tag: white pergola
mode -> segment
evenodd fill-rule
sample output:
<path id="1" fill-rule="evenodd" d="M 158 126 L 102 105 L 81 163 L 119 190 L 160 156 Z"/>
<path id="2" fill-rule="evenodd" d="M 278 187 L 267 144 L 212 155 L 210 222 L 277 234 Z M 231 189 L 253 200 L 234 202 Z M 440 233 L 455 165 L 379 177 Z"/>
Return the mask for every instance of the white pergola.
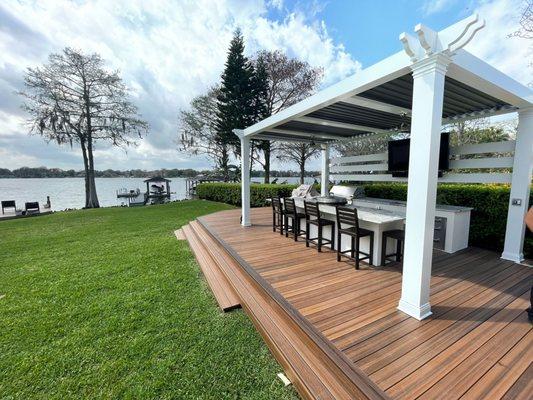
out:
<path id="1" fill-rule="evenodd" d="M 524 218 L 528 206 L 533 160 L 533 91 L 462 49 L 485 24 L 476 14 L 439 32 L 434 31 L 421 24 L 415 26 L 415 37 L 403 32 L 400 36 L 403 50 L 352 76 L 290 107 L 243 130 L 234 130 L 241 140 L 242 152 L 242 225 L 250 226 L 250 192 L 249 159 L 250 139 L 315 142 L 322 145 L 322 194 L 326 194 L 329 180 L 329 147 L 331 142 L 362 135 L 371 135 L 410 129 L 411 145 L 409 167 L 405 235 L 405 248 L 401 299 L 398 306 L 400 310 L 418 319 L 422 319 L 430 315 L 430 285 L 440 137 L 442 125 L 452 122 L 514 112 L 518 112 L 519 121 L 512 172 L 511 189 L 503 258 L 517 262 L 523 261 L 523 246 L 525 229 Z"/>

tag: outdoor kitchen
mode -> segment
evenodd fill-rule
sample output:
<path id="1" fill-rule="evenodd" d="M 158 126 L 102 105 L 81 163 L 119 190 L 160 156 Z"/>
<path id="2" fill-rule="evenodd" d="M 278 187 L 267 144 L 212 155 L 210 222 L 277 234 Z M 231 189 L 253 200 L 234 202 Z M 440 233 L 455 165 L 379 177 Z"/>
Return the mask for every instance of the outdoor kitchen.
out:
<path id="1" fill-rule="evenodd" d="M 364 253 L 370 252 L 370 240 L 373 239 L 372 264 L 376 266 L 382 265 L 383 246 L 383 233 L 388 231 L 404 229 L 406 214 L 406 202 L 402 201 L 365 197 L 363 187 L 357 186 L 333 185 L 327 196 L 320 196 L 312 185 L 301 185 L 293 191 L 292 197 L 299 212 L 305 215 L 304 201 L 318 203 L 320 212 L 324 219 L 336 222 L 336 206 L 344 206 L 357 209 L 360 228 L 372 231 L 373 236 L 361 237 L 360 251 Z M 434 248 L 451 254 L 468 247 L 468 242 L 471 208 L 436 204 L 434 235 Z M 336 224 L 323 227 L 322 237 L 327 238 L 331 237 L 332 229 L 335 237 L 337 236 Z M 393 240 L 387 240 L 385 254 L 396 252 L 397 243 Z M 350 241 L 342 236 L 341 251 L 349 250 Z M 314 225 L 310 225 L 309 235 L 313 237 L 318 235 L 318 228 Z M 333 250 L 337 249 L 339 243 L 334 243 Z M 331 248 L 330 244 L 324 245 Z"/>

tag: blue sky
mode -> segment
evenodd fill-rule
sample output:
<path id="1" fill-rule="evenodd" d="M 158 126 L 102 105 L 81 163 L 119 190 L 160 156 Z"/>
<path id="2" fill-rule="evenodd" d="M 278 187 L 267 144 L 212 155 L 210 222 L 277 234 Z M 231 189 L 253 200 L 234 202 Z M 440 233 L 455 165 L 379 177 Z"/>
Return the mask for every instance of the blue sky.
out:
<path id="1" fill-rule="evenodd" d="M 151 126 L 150 134 L 127 152 L 102 143 L 96 146 L 96 165 L 98 169 L 159 168 L 204 168 L 210 165 L 204 157 L 192 157 L 179 151 L 176 143 L 178 110 L 187 107 L 193 97 L 203 93 L 220 78 L 232 32 L 238 27 L 244 32 L 248 55 L 262 49 L 272 50 L 279 49 L 324 70 L 324 88 L 400 50 L 399 33 L 410 32 L 419 21 L 436 30 L 440 30 L 474 12 L 487 20 L 487 27 L 479 33 L 467 49 L 523 83 L 531 83 L 531 43 L 518 38 L 507 38 L 517 28 L 521 0 L 388 0 L 359 1 L 353 0 L 308 1 L 280 0 L 89 0 L 84 1 L 54 0 L 4 0 L 0 5 L 0 154 L 0 167 L 41 166 L 81 169 L 82 163 L 78 149 L 45 144 L 40 137 L 29 136 L 24 122 L 26 117 L 20 108 L 21 98 L 15 94 L 23 85 L 23 73 L 26 68 L 43 64 L 50 53 L 69 46 L 101 54 L 110 69 L 119 69 L 125 82 L 132 90 L 132 99 Z"/>
<path id="2" fill-rule="evenodd" d="M 287 11 L 302 10 L 308 15 L 314 15 L 325 23 L 329 34 L 335 42 L 343 44 L 347 52 L 360 62 L 366 67 L 398 51 L 400 47 L 398 39 L 399 33 L 406 31 L 411 32 L 416 24 L 422 21 L 427 25 L 438 31 L 464 18 L 472 13 L 479 2 L 454 0 L 430 1 L 402 0 L 353 0 L 332 0 L 321 2 L 291 1 L 283 1 L 283 9 L 270 8 L 269 15 L 272 19 L 281 20 L 285 18 Z"/>

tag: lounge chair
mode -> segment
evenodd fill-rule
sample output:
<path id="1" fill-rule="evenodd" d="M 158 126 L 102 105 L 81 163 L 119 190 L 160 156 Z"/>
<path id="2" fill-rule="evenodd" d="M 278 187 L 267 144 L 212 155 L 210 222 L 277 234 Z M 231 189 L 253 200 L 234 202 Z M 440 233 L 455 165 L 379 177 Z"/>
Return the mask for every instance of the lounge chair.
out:
<path id="1" fill-rule="evenodd" d="M 26 214 L 36 214 L 40 213 L 40 209 L 39 202 L 26 202 L 25 204 L 25 208 Z"/>
<path id="2" fill-rule="evenodd" d="M 9 200 L 5 201 L 1 201 L 2 214 L 4 214 L 4 210 L 7 208 L 13 208 L 15 212 L 16 210 L 16 202 L 13 200 Z"/>

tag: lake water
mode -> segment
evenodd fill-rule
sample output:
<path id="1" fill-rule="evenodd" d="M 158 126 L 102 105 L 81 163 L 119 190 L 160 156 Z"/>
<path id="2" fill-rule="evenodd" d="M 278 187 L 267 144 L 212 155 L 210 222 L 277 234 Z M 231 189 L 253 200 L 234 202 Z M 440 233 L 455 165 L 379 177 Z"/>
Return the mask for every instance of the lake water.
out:
<path id="1" fill-rule="evenodd" d="M 84 178 L 26 178 L 22 179 L 0 179 L 0 200 L 15 200 L 18 208 L 24 208 L 24 202 L 37 201 L 43 206 L 46 201 L 46 196 L 50 196 L 52 209 L 56 211 L 72 208 L 83 208 L 85 201 Z M 96 178 L 96 185 L 100 206 L 104 207 L 121 205 L 125 199 L 117 199 L 116 194 L 119 189 L 125 188 L 129 190 L 139 188 L 143 193 L 146 189 L 145 178 Z M 171 178 L 170 187 L 172 193 L 171 200 L 178 200 L 186 198 L 186 178 Z M 286 180 L 291 183 L 297 183 L 299 179 L 293 176 L 292 178 L 279 178 L 279 182 Z M 307 178 L 306 182 L 312 183 L 313 178 Z M 260 178 L 253 178 L 254 181 L 261 182 Z"/>

